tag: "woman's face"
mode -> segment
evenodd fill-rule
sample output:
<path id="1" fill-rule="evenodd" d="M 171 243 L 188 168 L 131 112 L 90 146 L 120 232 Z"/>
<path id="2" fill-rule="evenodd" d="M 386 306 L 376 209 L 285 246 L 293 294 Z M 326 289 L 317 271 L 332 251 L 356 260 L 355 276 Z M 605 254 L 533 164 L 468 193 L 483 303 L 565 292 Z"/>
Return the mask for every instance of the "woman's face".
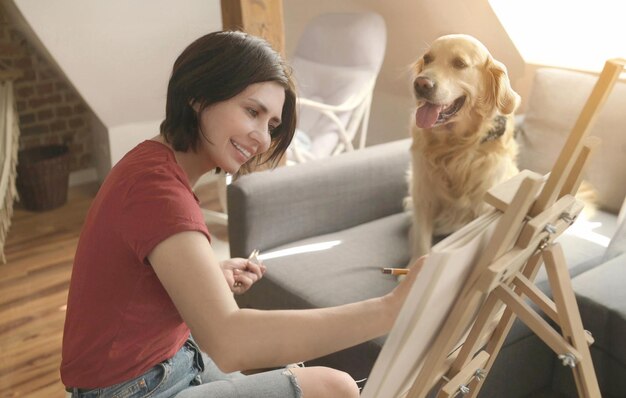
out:
<path id="1" fill-rule="evenodd" d="M 233 174 L 237 172 L 242 165 L 255 155 L 262 153 L 268 150 L 271 141 L 270 132 L 281 123 L 281 117 L 285 96 L 284 88 L 276 82 L 263 82 L 253 84 L 233 98 L 213 104 L 203 110 L 200 116 L 200 135 L 202 136 L 198 151 L 209 170 L 218 167 L 227 172 Z M 199 105 L 195 104 L 194 109 L 199 112 Z"/>

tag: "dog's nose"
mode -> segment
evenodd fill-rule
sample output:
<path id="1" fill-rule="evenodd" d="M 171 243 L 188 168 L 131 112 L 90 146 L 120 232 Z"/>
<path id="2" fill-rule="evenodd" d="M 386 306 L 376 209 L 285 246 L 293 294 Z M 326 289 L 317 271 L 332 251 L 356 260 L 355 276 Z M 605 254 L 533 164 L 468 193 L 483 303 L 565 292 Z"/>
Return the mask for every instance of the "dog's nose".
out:
<path id="1" fill-rule="evenodd" d="M 429 98 L 435 90 L 436 85 L 434 81 L 427 77 L 422 76 L 418 76 L 414 81 L 414 90 L 417 96 L 422 97 Z"/>

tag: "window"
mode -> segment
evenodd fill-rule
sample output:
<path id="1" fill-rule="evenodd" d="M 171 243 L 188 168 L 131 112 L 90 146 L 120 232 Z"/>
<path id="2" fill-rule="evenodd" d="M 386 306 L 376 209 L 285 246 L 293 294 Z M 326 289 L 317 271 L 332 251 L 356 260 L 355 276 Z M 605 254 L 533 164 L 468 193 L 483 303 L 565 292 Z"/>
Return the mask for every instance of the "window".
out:
<path id="1" fill-rule="evenodd" d="M 491 6 L 516 47 L 527 63 L 562 67 L 593 71 L 600 71 L 608 58 L 626 58 L 626 25 L 623 21 L 626 10 L 626 2 L 618 0 L 597 0 L 591 1 L 569 0 L 528 0 L 522 1 L 500 0 L 489 0 Z"/>

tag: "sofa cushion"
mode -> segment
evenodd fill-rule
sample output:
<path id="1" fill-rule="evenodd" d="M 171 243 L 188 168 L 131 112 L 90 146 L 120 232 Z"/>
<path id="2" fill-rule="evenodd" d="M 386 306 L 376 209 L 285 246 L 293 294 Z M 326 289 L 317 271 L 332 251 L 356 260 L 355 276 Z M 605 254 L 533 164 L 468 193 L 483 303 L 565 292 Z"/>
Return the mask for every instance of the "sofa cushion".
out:
<path id="1" fill-rule="evenodd" d="M 597 76 L 577 72 L 545 68 L 536 71 L 525 115 L 522 131 L 519 138 L 521 148 L 519 157 L 520 169 L 528 169 L 545 174 L 551 170 L 588 97 L 596 82 Z M 626 84 L 618 82 L 613 89 L 605 105 L 599 112 L 597 119 L 589 134 L 601 138 L 602 143 L 592 156 L 587 172 L 586 177 L 598 192 L 599 205 L 615 213 L 619 211 L 626 194 L 626 167 L 623 166 L 626 155 L 626 113 L 623 108 L 626 101 Z"/>
<path id="2" fill-rule="evenodd" d="M 267 267 L 266 275 L 244 297 L 254 306 L 264 308 L 320 308 L 349 303 L 383 295 L 390 291 L 396 285 L 396 279 L 382 274 L 381 267 L 392 267 L 405 266 L 409 260 L 407 236 L 410 219 L 406 213 L 398 213 L 345 230 L 298 241 L 266 251 L 261 257 Z M 248 295 L 255 296 L 253 302 L 249 299 Z M 297 256 L 289 255 L 290 251 L 296 252 Z M 351 259 L 345 262 L 337 259 Z"/>
<path id="3" fill-rule="evenodd" d="M 380 268 L 405 266 L 409 260 L 407 235 L 411 217 L 405 213 L 399 213 L 344 230 L 298 241 L 269 250 L 261 255 L 267 270 L 265 276 L 247 293 L 236 298 L 241 307 L 265 309 L 298 309 L 330 307 L 381 296 L 392 290 L 397 284 L 396 277 L 382 274 Z M 313 363 L 336 367 L 348 372 L 355 378 L 366 378 L 384 342 L 383 337 L 351 349 L 340 352 Z M 290 256 L 289 251 L 298 253 Z"/>
<path id="4" fill-rule="evenodd" d="M 403 199 L 407 194 L 406 172 L 409 166 L 410 138 L 369 147 L 361 150 L 343 153 L 321 161 L 315 161 L 248 174 L 241 177 L 228 186 L 228 227 L 231 257 L 245 257 L 256 248 L 263 252 L 284 244 L 349 228 L 403 211 Z"/>
<path id="5" fill-rule="evenodd" d="M 553 373 L 553 360 L 556 354 L 534 334 L 528 333 L 514 344 L 504 345 L 498 355 L 488 375 L 478 397 L 485 398 L 503 397 L 510 398 L 537 398 L 536 391 L 544 389 L 551 384 Z M 518 319 L 515 324 L 521 325 Z"/>

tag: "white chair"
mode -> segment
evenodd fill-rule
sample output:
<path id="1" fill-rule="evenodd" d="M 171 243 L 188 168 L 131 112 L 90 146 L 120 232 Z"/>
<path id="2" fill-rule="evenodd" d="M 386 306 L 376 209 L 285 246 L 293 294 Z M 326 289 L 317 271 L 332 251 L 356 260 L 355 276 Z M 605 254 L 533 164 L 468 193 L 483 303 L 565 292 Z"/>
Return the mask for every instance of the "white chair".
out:
<path id="1" fill-rule="evenodd" d="M 322 158 L 353 150 L 356 135 L 360 133 L 357 149 L 363 148 L 365 144 L 373 90 L 384 56 L 386 44 L 386 28 L 384 20 L 380 15 L 370 12 L 359 13 L 337 13 L 323 14 L 316 17 L 307 25 L 297 45 L 291 60 L 299 98 L 299 120 L 294 141 L 288 152 L 288 159 L 293 162 L 303 162 L 309 160 Z"/>

